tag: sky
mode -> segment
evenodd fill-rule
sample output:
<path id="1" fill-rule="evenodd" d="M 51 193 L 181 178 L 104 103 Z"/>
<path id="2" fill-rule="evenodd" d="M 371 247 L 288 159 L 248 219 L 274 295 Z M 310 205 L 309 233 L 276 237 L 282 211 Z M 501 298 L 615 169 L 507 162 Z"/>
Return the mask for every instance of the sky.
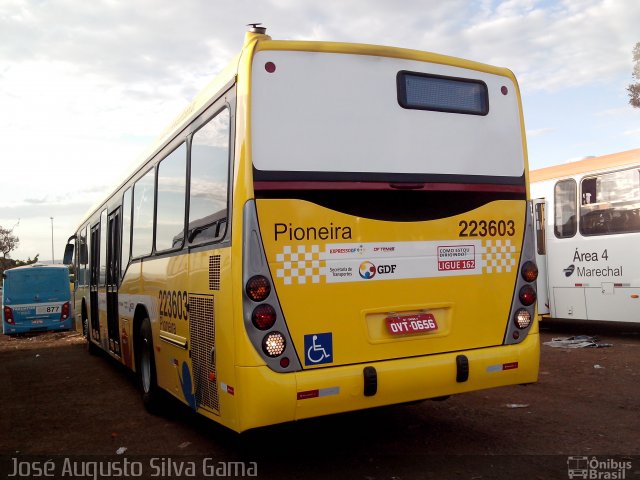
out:
<path id="1" fill-rule="evenodd" d="M 64 245 L 90 207 L 107 195 L 198 91 L 240 51 L 247 23 L 262 22 L 274 39 L 339 41 L 388 45 L 430 51 L 509 68 L 515 73 L 521 87 L 530 168 L 534 169 L 575 160 L 640 148 L 640 110 L 630 107 L 626 87 L 632 82 L 633 46 L 640 41 L 640 2 L 636 0 L 245 0 L 91 0 L 0 0 L 0 225 L 13 231 L 21 241 L 10 257 L 23 260 L 39 254 L 40 260 L 51 261 L 61 262 Z"/>

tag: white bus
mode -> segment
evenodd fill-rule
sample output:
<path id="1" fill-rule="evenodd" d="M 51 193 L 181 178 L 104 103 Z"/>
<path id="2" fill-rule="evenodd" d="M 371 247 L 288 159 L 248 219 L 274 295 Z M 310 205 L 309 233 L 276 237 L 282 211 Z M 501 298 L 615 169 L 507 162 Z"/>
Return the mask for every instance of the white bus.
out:
<path id="1" fill-rule="evenodd" d="M 534 201 L 537 264 L 540 270 L 538 281 L 538 313 L 544 318 L 627 322 L 640 323 L 640 148 L 620 153 L 592 158 L 531 171 L 531 195 Z"/>

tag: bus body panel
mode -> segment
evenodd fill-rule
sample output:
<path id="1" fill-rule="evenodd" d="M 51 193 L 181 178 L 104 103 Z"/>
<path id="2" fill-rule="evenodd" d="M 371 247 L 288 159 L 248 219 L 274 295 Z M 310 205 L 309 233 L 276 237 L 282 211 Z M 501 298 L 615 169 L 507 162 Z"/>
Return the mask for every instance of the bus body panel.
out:
<path id="1" fill-rule="evenodd" d="M 233 362 L 235 347 L 232 299 L 231 248 L 216 248 L 189 254 L 180 253 L 142 262 L 135 262 L 125 276 L 119 290 L 120 314 L 120 329 L 129 340 L 130 349 L 123 348 L 122 362 L 133 369 L 134 361 L 133 326 L 136 308 L 142 307 L 150 320 L 152 327 L 158 385 L 195 410 L 217 417 L 223 407 L 232 419 L 233 402 L 221 397 L 222 386 L 235 385 Z"/>
<path id="2" fill-rule="evenodd" d="M 237 395 L 240 409 L 243 413 L 241 423 L 235 427 L 239 431 L 276 423 L 438 397 L 478 390 L 516 384 L 526 384 L 536 382 L 538 377 L 539 351 L 539 332 L 534 328 L 522 343 L 505 347 L 476 349 L 465 353 L 469 360 L 470 368 L 469 381 L 456 383 L 456 353 L 444 353 L 410 358 L 336 367 L 329 370 L 316 369 L 294 374 L 277 374 L 264 367 L 237 367 L 239 385 Z M 377 373 L 377 394 L 372 396 L 364 396 L 364 367 L 374 367 Z"/>
<path id="3" fill-rule="evenodd" d="M 545 269 L 548 284 L 550 317 L 562 319 L 629 322 L 640 323 L 640 257 L 635 254 L 640 236 L 640 201 L 640 149 L 628 152 L 580 161 L 569 164 L 532 171 L 531 195 L 544 199 L 546 211 L 545 235 L 546 264 L 540 266 L 542 273 Z M 594 233 L 585 235 L 585 221 L 588 217 L 580 217 L 581 209 L 592 208 L 597 205 L 592 198 L 587 198 L 586 194 L 593 195 L 583 184 L 584 179 L 602 178 L 612 174 L 632 172 L 636 179 L 634 185 L 613 185 L 608 188 L 605 181 L 598 183 L 598 192 L 608 189 L 619 194 L 625 189 L 630 189 L 624 201 L 599 202 L 603 206 L 599 225 L 586 224 L 588 229 L 595 229 Z M 567 214 L 560 211 L 563 205 L 556 205 L 556 185 L 566 181 L 575 182 L 576 191 L 574 200 L 577 219 L 573 234 L 560 239 L 555 230 L 562 227 L 555 219 Z M 612 233 L 623 215 L 632 217 L 626 221 L 630 231 L 623 233 Z M 634 224 L 632 218 L 638 218 Z"/>
<path id="4" fill-rule="evenodd" d="M 340 55 L 312 52 L 262 51 L 256 53 L 253 61 L 251 107 L 253 165 L 259 171 L 304 172 L 331 172 L 438 174 L 473 176 L 521 177 L 524 173 L 524 158 L 516 84 L 508 77 L 459 67 L 404 59 L 344 54 Z M 485 83 L 490 107 L 486 115 L 457 114 L 404 108 L 400 106 L 397 91 L 397 74 L 404 71 L 447 77 L 453 79 L 463 78 Z M 275 71 L 271 74 L 263 66 L 268 62 L 275 64 Z M 479 162 L 478 152 L 483 152 Z"/>
<path id="5" fill-rule="evenodd" d="M 71 294 L 69 276 L 69 269 L 65 266 L 31 265 L 5 270 L 2 293 L 3 317 L 3 333 L 8 335 L 13 334 L 52 330 L 67 330 L 73 328 L 73 317 L 70 310 Z M 12 309 L 13 323 L 9 323 L 4 308 Z M 61 316 L 66 303 L 68 317 L 63 320 Z"/>
<path id="6" fill-rule="evenodd" d="M 536 284 L 538 300 L 537 303 L 537 311 L 538 315 L 544 315 L 549 313 L 550 302 L 549 299 L 549 290 L 547 282 L 548 274 L 547 269 L 548 267 L 546 249 L 546 228 L 545 224 L 548 213 L 548 205 L 543 197 L 532 200 L 533 205 L 534 227 L 536 236 L 535 241 L 536 250 L 535 255 L 536 263 L 539 272 Z"/>
<path id="7" fill-rule="evenodd" d="M 495 202 L 454 217 L 424 222 L 383 222 L 339 213 L 305 201 L 269 199 L 256 201 L 267 257 L 286 321 L 301 359 L 306 367 L 338 365 L 472 349 L 502 344 L 511 306 L 511 297 L 518 271 L 526 202 L 516 201 Z M 466 220 L 499 224 L 511 235 L 461 238 L 461 222 Z M 387 326 L 388 317 L 410 318 L 415 315 L 432 316 L 436 329 L 407 333 L 403 324 L 392 327 Z M 316 363 L 308 350 L 313 335 L 331 333 L 332 359 Z M 406 328 L 423 327 L 414 321 Z M 510 233 L 507 224 L 515 226 Z"/>

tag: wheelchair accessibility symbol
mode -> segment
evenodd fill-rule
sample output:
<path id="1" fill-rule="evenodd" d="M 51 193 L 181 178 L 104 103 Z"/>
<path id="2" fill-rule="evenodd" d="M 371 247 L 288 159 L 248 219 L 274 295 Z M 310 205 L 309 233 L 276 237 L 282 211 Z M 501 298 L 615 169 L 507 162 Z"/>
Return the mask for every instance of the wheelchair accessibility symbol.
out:
<path id="1" fill-rule="evenodd" d="M 332 333 L 318 333 L 320 334 L 304 335 L 305 361 L 305 365 L 315 365 L 333 362 L 332 339 Z"/>

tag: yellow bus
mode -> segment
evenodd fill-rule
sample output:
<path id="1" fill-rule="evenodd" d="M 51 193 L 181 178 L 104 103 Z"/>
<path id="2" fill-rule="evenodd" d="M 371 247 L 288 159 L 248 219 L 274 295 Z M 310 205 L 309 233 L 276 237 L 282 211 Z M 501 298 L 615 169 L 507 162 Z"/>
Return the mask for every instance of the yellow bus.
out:
<path id="1" fill-rule="evenodd" d="M 102 349 L 137 373 L 146 407 L 154 411 L 164 390 L 203 415 L 239 432 L 252 428 L 311 417 L 446 396 L 486 388 L 537 381 L 540 342 L 535 321 L 536 279 L 530 206 L 528 202 L 526 147 L 518 85 L 510 70 L 421 51 L 361 44 L 272 40 L 261 26 L 251 25 L 241 51 L 163 134 L 137 169 L 81 222 L 67 245 L 65 258 L 76 266 L 75 319 L 87 334 L 90 350 Z"/>

